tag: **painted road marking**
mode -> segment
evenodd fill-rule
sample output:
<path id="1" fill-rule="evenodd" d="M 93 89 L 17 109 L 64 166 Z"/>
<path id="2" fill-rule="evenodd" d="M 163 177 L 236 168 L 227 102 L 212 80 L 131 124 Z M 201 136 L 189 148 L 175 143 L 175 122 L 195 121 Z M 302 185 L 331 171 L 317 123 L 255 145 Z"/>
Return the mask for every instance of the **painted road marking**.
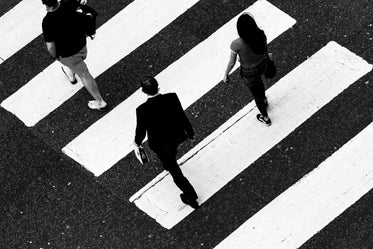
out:
<path id="1" fill-rule="evenodd" d="M 132 151 L 132 144 L 136 124 L 135 109 L 146 100 L 146 96 L 139 90 L 138 90 L 110 112 L 91 126 L 63 148 L 63 152 L 97 176 L 99 176 Z M 161 91 L 166 92 L 175 92 L 177 93 L 184 108 L 186 108 L 201 97 L 221 81 L 226 64 L 229 57 L 229 46 L 232 38 L 237 36 L 235 26 L 238 15 L 213 34 L 190 51 L 159 74 L 156 77 L 160 83 Z M 294 25 L 296 21 L 285 13 L 266 1 L 260 0 L 245 10 L 253 14 L 256 20 L 266 33 L 269 41 L 271 41 Z"/>
<path id="2" fill-rule="evenodd" d="M 250 103 L 180 159 L 179 162 L 185 175 L 189 179 L 199 195 L 199 202 L 203 203 L 236 176 L 274 146 L 305 121 L 350 85 L 371 70 L 372 66 L 361 58 L 334 42 L 330 42 L 324 47 L 280 80 L 266 92 L 273 111 L 269 113 L 273 123 L 269 128 L 255 120 L 257 112 L 254 102 Z M 184 205 L 179 198 L 180 192 L 173 182 L 169 174 L 163 172 L 129 199 L 137 205 L 137 206 L 164 227 L 170 229 L 193 211 L 190 207 Z"/>
<path id="3" fill-rule="evenodd" d="M 131 52 L 149 39 L 200 0 L 160 0 L 156 1 L 148 0 L 136 0 L 112 18 L 97 31 L 96 39 L 88 44 L 89 48 L 89 55 L 86 61 L 93 76 L 96 77 L 112 66 Z M 61 71 L 59 62 L 54 62 L 15 93 L 2 102 L 1 106 L 8 110 L 24 122 L 26 126 L 33 126 L 62 104 L 82 88 L 81 82 L 75 85 L 71 85 L 66 79 Z"/>
<path id="4" fill-rule="evenodd" d="M 46 13 L 45 7 L 40 0 L 23 0 L 10 10 L 6 13 L 0 17 L 0 35 L 1 39 L 0 54 L 0 64 L 2 63 L 14 54 L 21 49 L 31 41 L 41 34 L 42 31 L 41 24 L 43 18 Z"/>
<path id="5" fill-rule="evenodd" d="M 295 249 L 299 247 L 358 200 L 365 194 L 373 188 L 373 145 L 372 141 L 373 135 L 373 125 L 372 123 L 321 164 L 314 170 L 284 192 L 243 224 L 219 244 L 215 249 L 224 249 L 228 248 L 243 249 L 250 245 L 250 248 L 262 248 Z"/>

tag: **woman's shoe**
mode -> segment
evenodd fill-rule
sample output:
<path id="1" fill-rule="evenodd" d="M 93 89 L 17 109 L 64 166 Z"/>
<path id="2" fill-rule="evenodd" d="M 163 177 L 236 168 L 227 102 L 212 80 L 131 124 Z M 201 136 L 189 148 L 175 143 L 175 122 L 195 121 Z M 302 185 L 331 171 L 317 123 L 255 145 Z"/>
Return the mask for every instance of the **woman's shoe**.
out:
<path id="1" fill-rule="evenodd" d="M 268 120 L 265 120 L 263 115 L 259 114 L 256 115 L 258 116 L 256 116 L 259 121 L 267 125 L 268 126 L 272 125 L 271 124 L 271 121 L 268 117 Z"/>

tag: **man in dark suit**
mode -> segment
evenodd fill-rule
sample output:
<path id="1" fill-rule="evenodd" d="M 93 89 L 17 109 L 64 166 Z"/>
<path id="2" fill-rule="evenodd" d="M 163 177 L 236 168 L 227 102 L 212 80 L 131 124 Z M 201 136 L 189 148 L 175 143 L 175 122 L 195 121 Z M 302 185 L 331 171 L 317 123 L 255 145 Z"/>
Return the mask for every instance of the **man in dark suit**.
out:
<path id="1" fill-rule="evenodd" d="M 175 183 L 183 193 L 180 196 L 182 201 L 186 204 L 194 208 L 198 208 L 197 195 L 193 187 L 184 176 L 176 160 L 177 150 L 178 145 L 188 139 L 194 140 L 194 131 L 186 115 L 176 94 L 174 93 L 160 94 L 159 91 L 158 83 L 154 77 L 148 76 L 141 82 L 142 91 L 148 95 L 148 100 L 136 109 L 137 121 L 136 131 L 134 144 L 136 150 L 142 143 L 147 133 L 149 146 L 156 154 L 162 163 L 164 168 L 171 174 Z"/>

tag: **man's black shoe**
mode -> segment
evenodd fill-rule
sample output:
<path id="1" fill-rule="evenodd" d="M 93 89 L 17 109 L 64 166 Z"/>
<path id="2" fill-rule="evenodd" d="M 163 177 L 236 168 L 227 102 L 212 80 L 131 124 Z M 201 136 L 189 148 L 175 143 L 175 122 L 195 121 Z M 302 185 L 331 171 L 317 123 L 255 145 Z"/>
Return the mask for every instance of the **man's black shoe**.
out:
<path id="1" fill-rule="evenodd" d="M 188 198 L 185 194 L 180 194 L 180 197 L 183 203 L 190 206 L 195 209 L 199 208 L 199 205 L 197 201 L 196 200 L 192 200 Z"/>

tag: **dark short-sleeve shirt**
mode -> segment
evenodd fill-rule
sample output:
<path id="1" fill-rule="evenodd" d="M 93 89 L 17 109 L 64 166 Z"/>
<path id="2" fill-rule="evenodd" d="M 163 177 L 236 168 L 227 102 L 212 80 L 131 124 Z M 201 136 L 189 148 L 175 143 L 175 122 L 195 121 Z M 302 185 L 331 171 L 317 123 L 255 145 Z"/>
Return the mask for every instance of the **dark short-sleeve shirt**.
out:
<path id="1" fill-rule="evenodd" d="M 255 54 L 250 47 L 250 46 L 245 43 L 242 38 L 237 38 L 232 42 L 230 47 L 232 52 L 238 53 L 240 60 L 241 66 L 244 68 L 249 68 L 257 65 L 264 61 L 265 57 L 266 58 L 265 54 Z"/>
<path id="2" fill-rule="evenodd" d="M 58 9 L 52 12 L 48 12 L 43 19 L 42 24 L 43 35 L 45 42 L 54 42 L 56 47 L 57 55 L 63 57 L 68 57 L 73 55 L 79 52 L 86 44 L 86 37 L 80 17 L 76 12 L 76 5 L 68 2 L 61 1 L 61 3 Z"/>

